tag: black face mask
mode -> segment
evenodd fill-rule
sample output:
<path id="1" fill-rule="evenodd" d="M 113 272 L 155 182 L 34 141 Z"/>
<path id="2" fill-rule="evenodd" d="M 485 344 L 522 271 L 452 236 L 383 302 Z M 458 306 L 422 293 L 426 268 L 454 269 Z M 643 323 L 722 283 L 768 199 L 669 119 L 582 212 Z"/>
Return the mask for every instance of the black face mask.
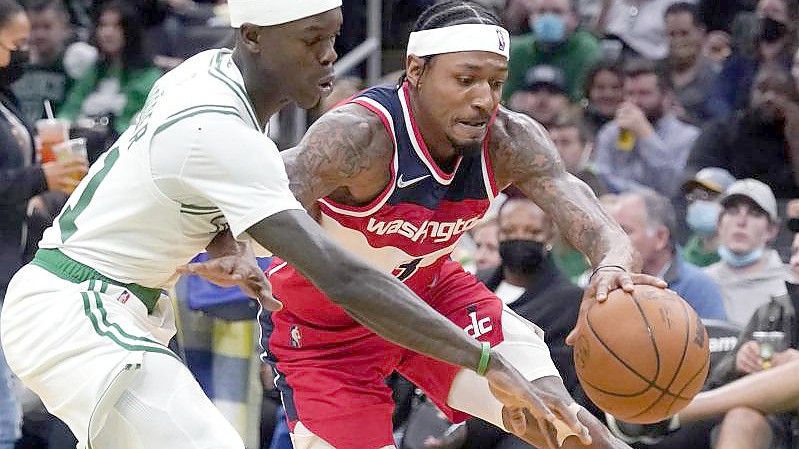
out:
<path id="1" fill-rule="evenodd" d="M 513 272 L 523 274 L 528 274 L 535 270 L 545 258 L 545 248 L 543 243 L 532 240 L 506 240 L 499 243 L 499 251 L 503 265 Z"/>
<path id="2" fill-rule="evenodd" d="M 787 26 L 780 22 L 769 17 L 765 17 L 760 20 L 760 37 L 763 41 L 771 43 L 779 40 L 787 34 Z"/>
<path id="3" fill-rule="evenodd" d="M 795 233 L 799 233 L 799 218 L 789 218 L 787 221 L 787 227 L 790 231 Z"/>
<path id="4" fill-rule="evenodd" d="M 26 50 L 13 50 L 10 54 L 10 61 L 8 66 L 0 68 L 0 86 L 7 87 L 14 83 L 22 77 L 29 62 L 29 52 Z"/>

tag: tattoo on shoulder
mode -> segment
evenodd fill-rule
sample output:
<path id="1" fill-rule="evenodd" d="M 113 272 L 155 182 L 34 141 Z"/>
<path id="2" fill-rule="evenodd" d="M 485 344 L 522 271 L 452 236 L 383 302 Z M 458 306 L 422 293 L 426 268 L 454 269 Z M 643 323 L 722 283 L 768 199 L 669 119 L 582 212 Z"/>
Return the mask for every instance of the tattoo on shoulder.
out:
<path id="1" fill-rule="evenodd" d="M 291 189 L 295 195 L 306 207 L 338 188 L 348 186 L 350 181 L 369 169 L 376 162 L 391 156 L 393 148 L 391 141 L 380 119 L 372 113 L 358 105 L 345 105 L 330 112 L 326 113 L 311 126 L 298 146 L 284 152 L 283 157 L 289 177 Z"/>
<path id="2" fill-rule="evenodd" d="M 543 182 L 552 177 L 562 175 L 565 169 L 555 147 L 544 127 L 525 115 L 513 112 L 503 108 L 500 112 L 494 131 L 493 144 L 493 158 L 495 162 L 497 180 L 505 184 L 518 183 L 523 183 L 533 178 L 538 182 Z"/>

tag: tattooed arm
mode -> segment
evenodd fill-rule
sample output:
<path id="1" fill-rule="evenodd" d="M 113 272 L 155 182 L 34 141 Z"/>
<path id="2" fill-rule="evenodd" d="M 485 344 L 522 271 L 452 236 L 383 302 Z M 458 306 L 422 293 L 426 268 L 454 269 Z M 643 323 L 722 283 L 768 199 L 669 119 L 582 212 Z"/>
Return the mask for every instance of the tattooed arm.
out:
<path id="1" fill-rule="evenodd" d="M 501 127 L 494 145 L 493 157 L 497 181 L 502 185 L 513 184 L 549 214 L 565 237 L 579 250 L 586 255 L 594 267 L 606 264 L 620 265 L 629 271 L 640 269 L 628 237 L 615 221 L 603 210 L 596 197 L 587 185 L 566 171 L 553 143 L 542 126 L 524 115 L 503 110 Z"/>
<path id="2" fill-rule="evenodd" d="M 596 272 L 586 293 L 586 297 L 594 297 L 599 301 L 605 300 L 609 291 L 619 287 L 631 292 L 634 284 L 647 284 L 665 287 L 665 283 L 657 278 L 637 273 L 641 265 L 628 237 L 618 224 L 606 213 L 587 185 L 566 171 L 554 145 L 543 127 L 527 116 L 502 109 L 493 130 L 492 159 L 496 178 L 500 186 L 513 184 L 549 214 L 561 232 L 574 246 L 588 257 L 594 267 L 609 266 Z M 568 341 L 574 341 L 571 334 Z"/>
<path id="3" fill-rule="evenodd" d="M 368 202 L 380 193 L 390 178 L 389 168 L 393 154 L 393 143 L 378 117 L 361 106 L 355 105 L 345 105 L 325 114 L 311 126 L 298 146 L 283 152 L 282 156 L 290 181 L 290 187 L 295 196 L 312 216 L 316 216 L 318 209 L 317 200 L 331 194 L 337 201 L 351 205 Z"/>

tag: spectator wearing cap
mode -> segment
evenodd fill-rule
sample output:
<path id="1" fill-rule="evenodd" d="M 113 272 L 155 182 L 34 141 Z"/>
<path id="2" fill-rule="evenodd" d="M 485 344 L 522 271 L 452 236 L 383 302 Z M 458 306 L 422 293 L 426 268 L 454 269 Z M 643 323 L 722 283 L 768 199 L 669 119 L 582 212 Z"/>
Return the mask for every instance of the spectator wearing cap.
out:
<path id="1" fill-rule="evenodd" d="M 755 178 L 769 185 L 778 198 L 799 198 L 799 96 L 788 73 L 778 67 L 767 66 L 759 72 L 753 85 L 749 104 L 747 108 L 727 118 L 708 124 L 696 141 L 691 153 L 688 164 L 692 170 L 713 166 L 727 169 L 735 178 Z"/>
<path id="2" fill-rule="evenodd" d="M 719 261 L 717 225 L 721 207 L 718 200 L 725 190 L 735 182 L 735 178 L 726 170 L 716 167 L 708 167 L 697 172 L 695 176 L 684 184 L 682 188 L 687 204 L 686 222 L 692 233 L 683 249 L 683 257 L 689 262 L 700 267 L 706 267 Z"/>
<path id="3" fill-rule="evenodd" d="M 562 71 L 553 66 L 541 65 L 532 68 L 526 73 L 524 87 L 516 92 L 510 97 L 509 108 L 517 112 L 523 113 L 531 117 L 547 128 L 554 123 L 557 118 L 567 112 L 570 105 L 566 90 L 565 79 Z"/>
<path id="4" fill-rule="evenodd" d="M 718 224 L 719 246 L 718 252 L 721 260 L 705 269 L 721 289 L 728 321 L 744 327 L 757 309 L 777 297 L 781 297 L 787 294 L 785 282 L 792 279 L 788 266 L 783 263 L 775 250 L 770 247 L 770 243 L 777 235 L 779 222 L 776 199 L 770 187 L 759 181 L 752 179 L 745 179 L 734 182 L 725 192 L 720 201 L 722 208 Z"/>
<path id="5" fill-rule="evenodd" d="M 656 68 L 655 63 L 643 60 L 632 60 L 625 68 L 624 87 L 625 100 L 617 111 L 615 119 L 604 126 L 598 134 L 596 145 L 596 164 L 599 173 L 611 190 L 617 193 L 648 187 L 667 197 L 671 197 L 676 191 L 691 148 L 700 131 L 694 126 L 680 121 L 670 110 L 671 100 L 669 82 Z"/>
<path id="6" fill-rule="evenodd" d="M 511 38 L 510 58 L 508 77 L 503 93 L 503 100 L 507 102 L 513 93 L 525 86 L 525 77 L 529 69 L 537 65 L 546 64 L 557 67 L 565 73 L 566 90 L 572 100 L 576 101 L 582 98 L 582 80 L 589 67 L 601 57 L 601 49 L 596 38 L 589 33 L 578 29 L 578 18 L 575 7 L 575 0 L 537 0 L 532 6 L 530 17 L 531 33 Z"/>
<path id="7" fill-rule="evenodd" d="M 675 211 L 669 199 L 651 190 L 647 189 L 620 195 L 616 202 L 609 211 L 614 218 L 628 235 L 634 247 L 643 260 L 642 273 L 659 277 L 667 281 L 670 288 L 687 301 L 696 311 L 701 318 L 724 320 L 726 317 L 720 291 L 714 281 L 698 267 L 684 260 L 677 247 L 675 239 L 677 224 Z"/>

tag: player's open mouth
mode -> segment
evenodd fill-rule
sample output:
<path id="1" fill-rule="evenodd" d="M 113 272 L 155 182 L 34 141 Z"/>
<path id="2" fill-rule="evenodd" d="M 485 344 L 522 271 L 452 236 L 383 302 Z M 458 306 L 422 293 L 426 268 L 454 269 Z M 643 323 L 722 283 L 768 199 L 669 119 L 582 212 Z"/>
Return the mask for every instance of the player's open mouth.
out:
<path id="1" fill-rule="evenodd" d="M 332 74 L 321 79 L 318 84 L 319 88 L 323 95 L 328 95 L 332 90 L 334 82 L 334 77 Z"/>
<path id="2" fill-rule="evenodd" d="M 487 125 L 487 121 L 483 120 L 463 120 L 456 123 L 467 128 L 468 129 L 476 131 L 481 131 Z"/>

